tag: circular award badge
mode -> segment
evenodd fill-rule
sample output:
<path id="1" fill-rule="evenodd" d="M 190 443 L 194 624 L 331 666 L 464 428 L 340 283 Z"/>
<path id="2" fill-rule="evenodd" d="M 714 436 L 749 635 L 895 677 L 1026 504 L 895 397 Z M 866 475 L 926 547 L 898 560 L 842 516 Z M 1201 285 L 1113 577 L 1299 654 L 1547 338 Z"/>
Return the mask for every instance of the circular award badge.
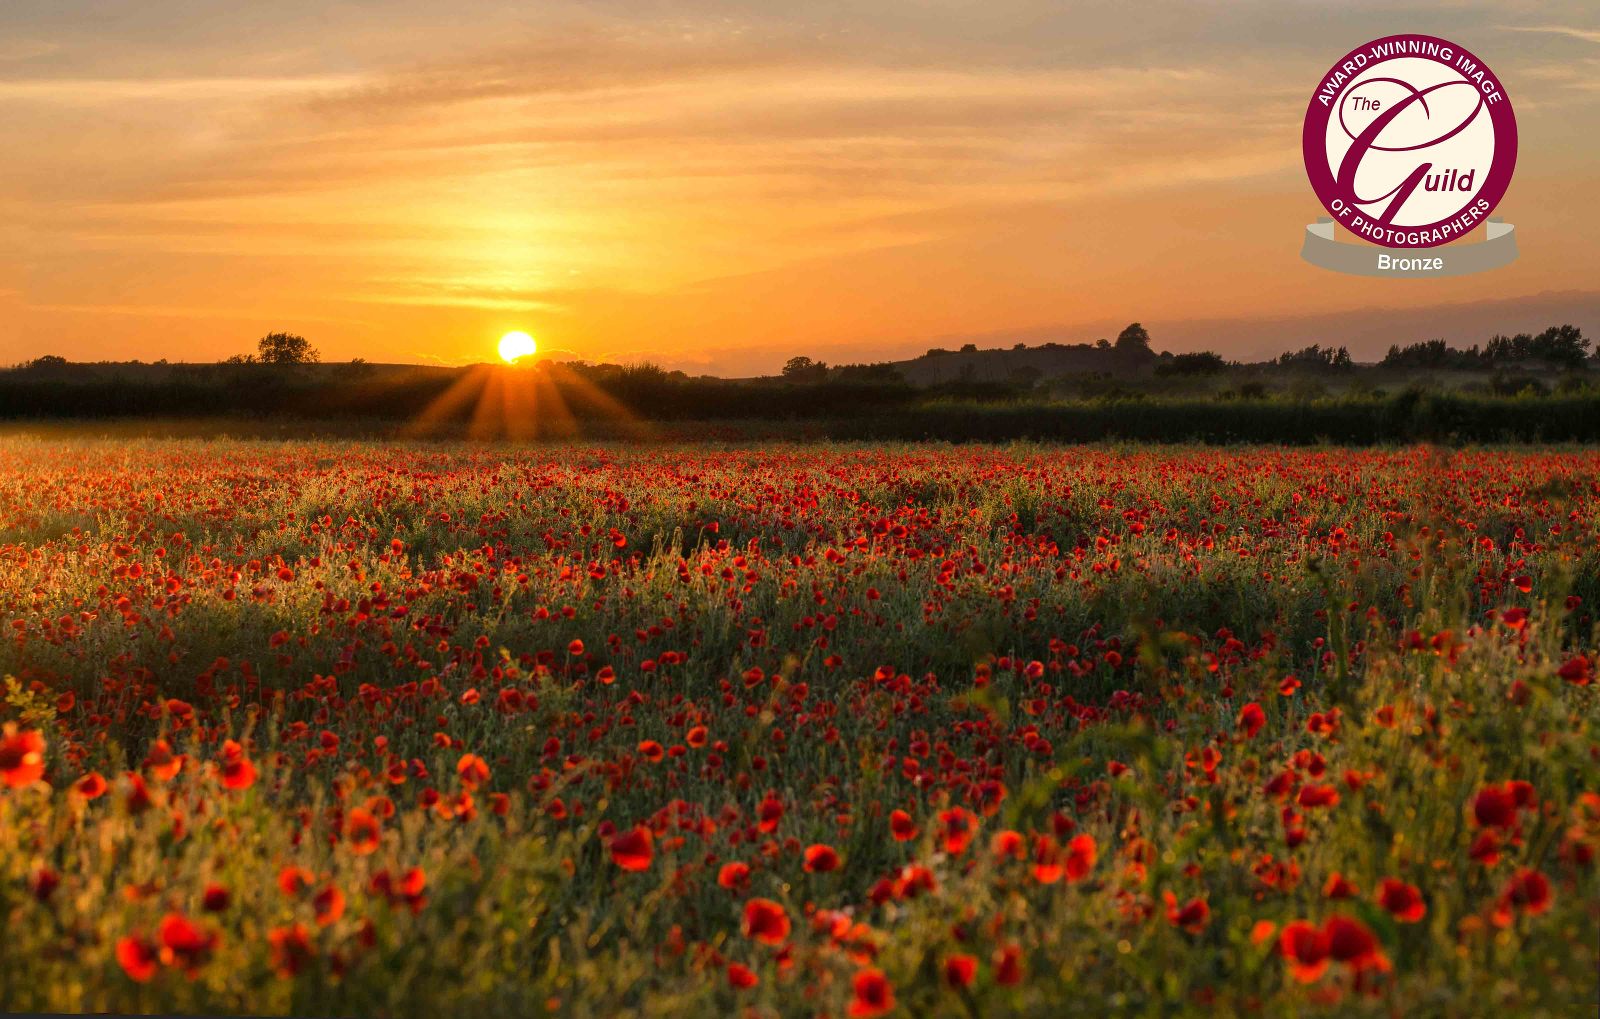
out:
<path id="1" fill-rule="evenodd" d="M 1332 66 L 1310 100 L 1303 127 L 1303 155 L 1313 190 L 1335 222 L 1359 239 L 1387 248 L 1426 249 L 1458 240 L 1485 222 L 1509 186 L 1517 156 L 1517 131 L 1512 106 L 1498 77 L 1477 56 L 1457 44 L 1433 36 L 1411 34 L 1383 37 L 1351 51 Z"/>

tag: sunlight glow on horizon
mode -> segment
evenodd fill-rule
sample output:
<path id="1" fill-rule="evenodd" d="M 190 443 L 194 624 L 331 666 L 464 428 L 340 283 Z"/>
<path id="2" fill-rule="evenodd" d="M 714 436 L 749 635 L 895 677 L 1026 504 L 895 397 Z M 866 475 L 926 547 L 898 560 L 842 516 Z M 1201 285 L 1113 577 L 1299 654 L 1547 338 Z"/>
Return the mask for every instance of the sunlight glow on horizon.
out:
<path id="1" fill-rule="evenodd" d="M 502 336 L 498 344 L 498 351 L 502 359 L 510 364 L 516 364 L 519 359 L 537 354 L 537 343 L 528 333 L 521 331 L 511 331 Z"/>

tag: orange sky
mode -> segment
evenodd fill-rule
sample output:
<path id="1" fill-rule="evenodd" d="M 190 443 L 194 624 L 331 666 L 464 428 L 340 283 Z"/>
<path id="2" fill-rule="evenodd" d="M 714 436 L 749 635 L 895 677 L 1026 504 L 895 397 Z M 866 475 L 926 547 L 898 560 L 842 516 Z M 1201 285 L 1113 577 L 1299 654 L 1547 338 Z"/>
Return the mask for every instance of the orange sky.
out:
<path id="1" fill-rule="evenodd" d="M 1359 358 L 1392 342 L 1443 334 L 1461 343 L 1567 320 L 1600 334 L 1600 209 L 1591 192 L 1600 175 L 1600 16 L 1591 3 L 1336 4 L 1071 4 L 1006 0 L 845 4 L 385 2 L 218 4 L 204 0 L 6 0 L 0 10 L 0 363 L 56 352 L 75 359 L 211 360 L 249 349 L 262 332 L 283 328 L 308 335 L 328 359 L 461 362 L 489 358 L 502 331 L 525 328 L 560 357 L 639 360 L 731 375 L 771 371 L 796 352 L 851 362 L 918 353 L 932 345 L 1094 340 L 1137 318 L 1161 346 L 1255 357 L 1308 341 L 1349 342 Z M 1518 226 L 1523 258 L 1491 275 L 1422 282 L 1341 278 L 1298 261 L 1301 230 L 1319 211 L 1300 166 L 1300 116 L 1326 65 L 1350 47 L 1399 30 L 1445 35 L 1478 52 L 1501 76 L 1518 116 L 1522 156 L 1500 214 Z"/>

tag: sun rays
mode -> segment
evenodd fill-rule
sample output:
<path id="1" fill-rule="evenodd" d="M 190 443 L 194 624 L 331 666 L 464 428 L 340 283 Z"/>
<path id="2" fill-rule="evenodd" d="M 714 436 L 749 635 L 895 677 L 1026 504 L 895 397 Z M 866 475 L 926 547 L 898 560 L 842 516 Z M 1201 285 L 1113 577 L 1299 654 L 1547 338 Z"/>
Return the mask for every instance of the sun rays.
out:
<path id="1" fill-rule="evenodd" d="M 546 361 L 533 364 L 477 365 L 468 368 L 406 425 L 402 433 L 411 438 L 459 434 L 463 426 L 468 437 L 477 440 L 524 440 L 579 437 L 597 431 L 643 437 L 649 426 L 626 406 L 565 365 Z"/>

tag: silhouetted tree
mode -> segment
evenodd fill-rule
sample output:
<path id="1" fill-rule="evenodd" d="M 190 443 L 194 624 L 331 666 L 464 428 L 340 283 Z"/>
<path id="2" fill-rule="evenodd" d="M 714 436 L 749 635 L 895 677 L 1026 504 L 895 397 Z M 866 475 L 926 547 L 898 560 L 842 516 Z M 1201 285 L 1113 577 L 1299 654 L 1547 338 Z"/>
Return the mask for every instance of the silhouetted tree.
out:
<path id="1" fill-rule="evenodd" d="M 1121 331 L 1116 340 L 1114 346 L 1117 351 L 1125 353 L 1132 352 L 1150 352 L 1150 337 L 1146 329 L 1140 323 L 1132 323 Z"/>
<path id="2" fill-rule="evenodd" d="M 805 356 L 797 356 L 789 359 L 782 370 L 783 377 L 791 381 L 802 382 L 819 381 L 827 375 L 828 367 L 825 362 L 817 361 Z"/>
<path id="3" fill-rule="evenodd" d="M 1533 357 L 1570 368 L 1582 367 L 1589 356 L 1590 342 L 1577 327 L 1568 324 L 1547 329 L 1533 338 L 1531 345 Z"/>
<path id="4" fill-rule="evenodd" d="M 1392 345 L 1382 362 L 1385 367 L 1408 367 L 1474 369 L 1489 369 L 1531 361 L 1539 361 L 1569 369 L 1582 369 L 1590 358 L 1590 342 L 1576 326 L 1562 325 L 1548 328 L 1538 334 L 1521 333 L 1511 336 L 1497 335 L 1490 339 L 1481 351 L 1477 345 L 1464 349 L 1450 348 L 1441 338 L 1401 347 Z"/>
<path id="5" fill-rule="evenodd" d="M 1298 351 L 1281 354 L 1276 360 L 1276 364 L 1282 367 L 1292 367 L 1325 370 L 1330 369 L 1339 370 L 1351 368 L 1353 363 L 1346 347 L 1332 348 L 1313 344 Z"/>
<path id="6" fill-rule="evenodd" d="M 276 332 L 263 337 L 258 342 L 258 358 L 261 363 L 294 365 L 318 363 L 321 355 L 304 337 L 284 332 Z"/>
<path id="7" fill-rule="evenodd" d="M 882 362 L 871 364 L 855 364 L 838 366 L 835 370 L 837 380 L 841 382 L 860 384 L 864 383 L 891 384 L 905 383 L 903 373 L 891 363 Z"/>
<path id="8" fill-rule="evenodd" d="M 1222 372 L 1226 367 L 1226 362 L 1220 355 L 1210 351 L 1202 351 L 1175 355 L 1169 361 L 1158 366 L 1156 372 L 1162 375 L 1208 375 Z"/>
<path id="9" fill-rule="evenodd" d="M 1485 367 L 1486 363 L 1477 345 L 1465 350 L 1450 348 L 1443 339 L 1434 339 L 1401 347 L 1392 344 L 1381 363 L 1383 367 L 1447 368 L 1470 369 Z"/>

